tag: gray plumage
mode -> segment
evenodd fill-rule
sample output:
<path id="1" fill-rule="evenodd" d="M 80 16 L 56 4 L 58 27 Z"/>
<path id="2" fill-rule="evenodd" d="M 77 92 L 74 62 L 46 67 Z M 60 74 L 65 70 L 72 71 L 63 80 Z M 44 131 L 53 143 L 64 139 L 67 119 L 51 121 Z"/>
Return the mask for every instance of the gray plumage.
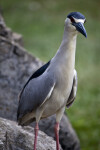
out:
<path id="1" fill-rule="evenodd" d="M 30 115 L 31 112 L 37 109 L 37 108 L 42 106 L 46 101 L 47 100 L 50 98 L 52 91 L 55 88 L 56 84 L 55 85 L 56 81 L 55 79 L 52 75 L 52 78 L 47 70 L 43 75 L 36 78 L 33 78 L 27 85 L 24 89 L 19 101 L 19 106 L 20 106 L 18 110 L 19 116 L 19 125 L 22 121 L 24 123 L 21 125 L 28 125 L 26 124 L 33 122 L 31 121 L 35 120 L 35 116 L 31 118 L 26 120 L 25 118 L 25 114 L 26 116 Z M 66 105 L 68 109 L 70 107 L 73 102 L 76 96 L 77 84 L 77 75 L 76 71 L 74 71 L 75 75 L 74 73 L 73 82 L 72 89 L 69 97 L 68 100 L 65 101 L 67 102 Z M 43 116 L 40 118 L 44 118 L 49 116 L 47 113 L 47 116 Z M 51 108 L 51 114 L 55 113 L 54 112 L 53 113 Z M 25 119 L 25 122 L 21 120 Z M 41 86 L 40 84 L 41 82 Z M 55 109 L 55 106 L 54 107 Z M 27 114 L 29 115 L 26 115 Z"/>
<path id="2" fill-rule="evenodd" d="M 31 122 L 35 120 L 38 123 L 40 119 L 45 118 L 54 114 L 56 114 L 56 122 L 58 122 L 59 123 L 62 117 L 63 113 L 65 109 L 65 106 L 70 107 L 74 100 L 75 100 L 77 88 L 77 73 L 75 69 L 75 57 L 76 43 L 77 35 L 78 31 L 84 35 L 86 37 L 87 35 L 84 27 L 83 24 L 85 22 L 85 18 L 82 14 L 78 13 L 73 13 L 69 15 L 68 16 L 65 21 L 65 25 L 63 38 L 60 46 L 55 56 L 46 64 L 42 67 L 36 72 L 35 72 L 25 85 L 23 89 L 22 90 L 19 100 L 19 104 L 18 108 L 17 117 L 19 124 L 24 125 L 26 125 Z"/>
<path id="3" fill-rule="evenodd" d="M 36 78 L 33 78 L 27 85 L 24 89 L 22 95 L 21 94 L 19 104 L 20 106 L 18 112 L 20 114 L 19 117 L 20 118 L 25 115 L 25 114 L 30 112 L 36 109 L 41 106 L 43 102 L 45 102 L 46 99 L 49 98 L 49 94 L 52 89 L 53 88 L 55 83 L 53 78 L 49 77 L 49 75 L 45 74 L 43 74 L 43 75 Z"/>

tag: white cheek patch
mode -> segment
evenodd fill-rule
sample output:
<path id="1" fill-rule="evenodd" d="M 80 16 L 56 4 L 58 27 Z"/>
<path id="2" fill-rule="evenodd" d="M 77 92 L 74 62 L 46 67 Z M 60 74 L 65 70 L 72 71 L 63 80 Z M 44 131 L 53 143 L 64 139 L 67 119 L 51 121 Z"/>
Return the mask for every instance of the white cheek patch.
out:
<path id="1" fill-rule="evenodd" d="M 73 17 L 73 18 L 77 24 L 79 22 L 84 23 L 85 21 L 85 19 L 77 19 Z"/>

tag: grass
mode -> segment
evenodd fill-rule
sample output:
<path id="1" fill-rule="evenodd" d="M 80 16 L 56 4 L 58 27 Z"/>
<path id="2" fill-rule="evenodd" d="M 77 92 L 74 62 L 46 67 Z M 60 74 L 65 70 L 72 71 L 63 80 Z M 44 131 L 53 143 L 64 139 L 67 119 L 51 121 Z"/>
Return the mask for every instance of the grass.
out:
<path id="1" fill-rule="evenodd" d="M 82 150 L 100 150 L 100 7 L 99 9 L 100 4 L 99 0 L 93 0 L 89 1 L 83 0 L 70 1 L 62 0 L 64 1 L 56 0 L 36 0 L 38 1 L 30 0 L 21 0 L 23 1 L 15 0 L 10 0 L 7 3 L 5 0 L 1 0 L 0 5 L 2 8 L 4 17 L 7 25 L 13 29 L 13 31 L 19 32 L 23 35 L 25 48 L 31 53 L 39 58 L 44 61 L 47 61 L 53 57 L 56 51 L 59 47 L 60 43 L 62 39 L 64 24 L 64 20 L 69 12 L 73 11 L 77 11 L 81 12 L 85 15 L 87 19 L 87 23 L 85 25 L 88 34 L 88 38 L 86 39 L 81 35 L 78 36 L 77 46 L 76 59 L 76 67 L 78 74 L 78 88 L 77 97 L 75 102 L 72 107 L 68 110 L 66 110 L 68 116 L 80 139 L 81 145 Z"/>

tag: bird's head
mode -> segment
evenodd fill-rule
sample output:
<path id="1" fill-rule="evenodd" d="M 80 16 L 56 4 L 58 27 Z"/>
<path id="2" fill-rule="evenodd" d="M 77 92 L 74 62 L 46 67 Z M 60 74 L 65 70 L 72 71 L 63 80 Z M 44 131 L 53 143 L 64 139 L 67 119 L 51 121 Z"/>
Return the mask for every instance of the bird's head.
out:
<path id="1" fill-rule="evenodd" d="M 86 38 L 87 36 L 87 34 L 85 29 L 84 24 L 86 21 L 86 19 L 84 15 L 83 15 L 79 12 L 72 12 L 69 14 L 68 15 L 65 21 L 65 24 L 69 29 L 70 30 L 74 32 L 75 31 L 76 32 L 77 31 L 84 35 Z"/>

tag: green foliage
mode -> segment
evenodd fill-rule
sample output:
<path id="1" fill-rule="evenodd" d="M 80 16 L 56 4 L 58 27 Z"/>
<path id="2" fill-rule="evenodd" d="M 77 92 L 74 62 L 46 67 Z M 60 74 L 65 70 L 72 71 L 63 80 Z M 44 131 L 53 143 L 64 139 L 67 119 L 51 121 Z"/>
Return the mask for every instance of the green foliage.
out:
<path id="1" fill-rule="evenodd" d="M 23 35 L 24 39 L 25 48 L 29 50 L 32 54 L 38 57 L 44 61 L 47 61 L 53 57 L 56 51 L 59 47 L 60 43 L 62 39 L 64 24 L 64 20 L 69 12 L 74 11 L 78 11 L 84 14 L 87 18 L 87 22 L 85 25 L 86 31 L 87 29 L 88 38 L 86 39 L 81 35 L 78 36 L 77 48 L 76 57 L 76 68 L 78 72 L 78 88 L 77 97 L 75 102 L 72 107 L 68 110 L 66 110 L 72 124 L 79 136 L 82 150 L 99 150 L 100 148 L 100 90 L 100 11 L 100 4 L 99 0 L 93 0 L 89 1 L 83 0 L 78 0 L 74 1 L 70 0 L 41 0 L 33 1 L 35 0 L 8 0 L 10 1 L 1 0 L 0 3 L 2 7 L 4 17 L 6 21 L 6 24 L 10 27 L 15 31 L 20 33 Z"/>

